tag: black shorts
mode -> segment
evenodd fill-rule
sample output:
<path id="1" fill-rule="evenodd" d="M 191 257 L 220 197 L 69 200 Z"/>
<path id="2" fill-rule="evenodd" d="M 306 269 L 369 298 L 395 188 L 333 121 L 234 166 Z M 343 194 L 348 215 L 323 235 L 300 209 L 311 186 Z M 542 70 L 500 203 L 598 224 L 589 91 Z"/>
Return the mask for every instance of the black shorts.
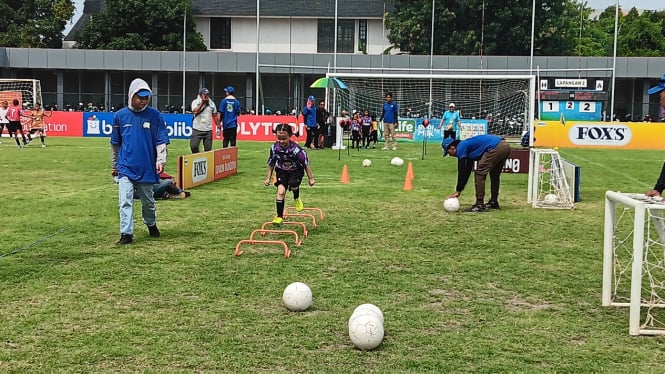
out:
<path id="1" fill-rule="evenodd" d="M 8 127 L 8 129 L 9 133 L 13 133 L 19 130 L 20 128 L 22 131 L 22 126 L 20 121 L 10 121 Z"/>
<path id="2" fill-rule="evenodd" d="M 283 185 L 287 187 L 287 190 L 293 190 L 299 188 L 300 185 L 304 176 L 304 169 L 299 169 L 287 171 L 280 169 L 275 169 L 276 175 L 276 179 L 275 186 Z"/>

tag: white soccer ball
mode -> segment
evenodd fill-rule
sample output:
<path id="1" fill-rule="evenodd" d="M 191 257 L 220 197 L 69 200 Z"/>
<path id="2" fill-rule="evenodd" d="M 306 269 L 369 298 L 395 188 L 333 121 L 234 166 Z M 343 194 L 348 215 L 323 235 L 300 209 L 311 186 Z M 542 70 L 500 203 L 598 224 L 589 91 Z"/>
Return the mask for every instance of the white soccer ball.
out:
<path id="1" fill-rule="evenodd" d="M 284 289 L 283 296 L 283 300 L 284 304 L 289 310 L 294 311 L 303 311 L 309 308 L 312 304 L 312 293 L 310 288 L 305 284 L 301 282 L 295 282 L 290 284 Z"/>
<path id="2" fill-rule="evenodd" d="M 364 159 L 362 162 L 362 166 L 365 167 L 370 167 L 372 163 L 373 162 L 369 159 Z"/>
<path id="3" fill-rule="evenodd" d="M 391 165 L 398 166 L 402 166 L 404 164 L 404 160 L 398 157 L 394 157 L 391 161 Z"/>
<path id="4" fill-rule="evenodd" d="M 350 340 L 358 349 L 365 350 L 372 350 L 380 345 L 384 336 L 384 328 L 378 317 L 373 313 L 367 313 L 363 314 L 357 314 L 351 317 L 348 324 L 349 336 Z"/>
<path id="5" fill-rule="evenodd" d="M 547 204 L 555 204 L 557 203 L 559 199 L 558 199 L 557 195 L 551 193 L 546 195 L 545 194 L 544 201 Z"/>
<path id="6" fill-rule="evenodd" d="M 445 199 L 443 204 L 444 206 L 445 211 L 450 212 L 455 212 L 459 211 L 460 207 L 459 199 L 454 197 L 453 197 Z"/>
<path id="7" fill-rule="evenodd" d="M 366 303 L 368 304 L 362 304 L 355 308 L 351 317 L 352 318 L 357 315 L 364 314 L 372 314 L 378 317 L 378 318 L 382 325 L 384 322 L 384 317 L 382 312 L 381 309 L 376 306 L 377 305 Z"/>

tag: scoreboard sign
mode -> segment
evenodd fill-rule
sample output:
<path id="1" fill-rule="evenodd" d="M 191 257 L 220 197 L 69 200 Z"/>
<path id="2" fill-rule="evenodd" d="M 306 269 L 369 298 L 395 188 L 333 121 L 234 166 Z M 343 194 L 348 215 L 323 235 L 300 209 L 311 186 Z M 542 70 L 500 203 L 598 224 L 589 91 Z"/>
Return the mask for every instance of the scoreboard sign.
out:
<path id="1" fill-rule="evenodd" d="M 564 101 L 552 101 L 546 100 L 540 102 L 540 119 L 546 121 L 559 120 L 563 116 L 566 120 L 595 121 L 602 121 L 602 101 L 574 101 L 570 100 Z"/>

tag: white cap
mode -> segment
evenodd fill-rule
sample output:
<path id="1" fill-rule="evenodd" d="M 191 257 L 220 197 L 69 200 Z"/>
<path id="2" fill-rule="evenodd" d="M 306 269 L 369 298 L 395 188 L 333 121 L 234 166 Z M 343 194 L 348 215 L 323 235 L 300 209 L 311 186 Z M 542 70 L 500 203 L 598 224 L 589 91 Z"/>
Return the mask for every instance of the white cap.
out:
<path id="1" fill-rule="evenodd" d="M 449 107 L 455 107 L 455 103 L 451 102 L 449 105 Z"/>

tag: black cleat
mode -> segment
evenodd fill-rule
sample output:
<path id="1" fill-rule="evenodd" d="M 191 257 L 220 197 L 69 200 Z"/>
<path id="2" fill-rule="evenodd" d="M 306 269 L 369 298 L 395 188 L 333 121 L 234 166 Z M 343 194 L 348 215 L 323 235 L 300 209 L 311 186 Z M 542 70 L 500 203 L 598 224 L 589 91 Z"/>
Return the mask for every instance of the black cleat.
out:
<path id="1" fill-rule="evenodd" d="M 487 212 L 487 210 L 484 204 L 476 204 L 464 210 L 464 212 L 472 212 L 476 213 L 481 212 Z"/>
<path id="2" fill-rule="evenodd" d="M 496 201 L 489 201 L 485 206 L 485 208 L 489 210 L 490 209 L 500 210 L 500 207 L 498 202 Z"/>
<path id="3" fill-rule="evenodd" d="M 121 236 L 119 240 L 114 244 L 119 245 L 124 245 L 131 244 L 133 241 L 133 236 L 129 234 L 121 234 Z"/>
<path id="4" fill-rule="evenodd" d="M 154 226 L 148 226 L 149 233 L 150 237 L 157 238 L 161 235 L 159 230 L 156 225 L 152 225 Z"/>

